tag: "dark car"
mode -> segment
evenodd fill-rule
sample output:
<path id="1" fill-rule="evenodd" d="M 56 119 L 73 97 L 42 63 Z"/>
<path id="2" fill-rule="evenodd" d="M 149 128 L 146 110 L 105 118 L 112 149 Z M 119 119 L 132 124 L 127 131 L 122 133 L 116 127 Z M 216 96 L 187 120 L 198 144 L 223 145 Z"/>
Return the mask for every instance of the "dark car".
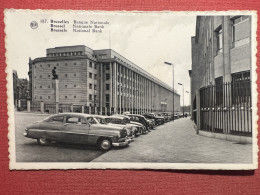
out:
<path id="1" fill-rule="evenodd" d="M 141 115 L 133 114 L 128 114 L 126 115 L 130 117 L 130 121 L 133 121 L 141 123 L 143 126 L 144 124 L 145 129 L 145 133 L 149 133 L 148 132 L 150 128 L 150 126 L 148 122 L 149 121 L 146 121 L 145 117 Z"/>
<path id="2" fill-rule="evenodd" d="M 124 146 L 129 145 L 130 141 L 127 136 L 127 130 L 117 126 L 100 124 L 93 116 L 87 114 L 73 113 L 64 113 L 52 115 L 44 120 L 33 124 L 28 126 L 25 130 L 24 136 L 29 138 L 36 139 L 40 145 L 49 145 L 51 141 L 56 141 L 70 143 L 85 144 L 90 145 L 94 145 L 98 146 L 101 150 L 106 151 L 110 150 L 114 146 Z"/>
<path id="3" fill-rule="evenodd" d="M 157 125 L 161 125 L 164 124 L 164 117 L 159 116 L 154 113 L 145 113 L 147 114 L 143 114 L 143 116 L 149 119 L 154 119 L 155 120 L 155 124 Z"/>

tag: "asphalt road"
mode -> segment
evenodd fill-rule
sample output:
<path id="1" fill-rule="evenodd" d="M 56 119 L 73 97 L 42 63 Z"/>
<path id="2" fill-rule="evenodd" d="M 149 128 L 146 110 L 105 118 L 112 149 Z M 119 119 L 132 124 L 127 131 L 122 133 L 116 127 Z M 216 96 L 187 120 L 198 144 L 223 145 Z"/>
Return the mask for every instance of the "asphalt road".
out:
<path id="1" fill-rule="evenodd" d="M 89 162 L 96 158 L 104 153 L 104 152 L 99 151 L 96 147 L 92 147 L 83 145 L 79 145 L 71 144 L 71 145 L 59 143 L 53 143 L 49 146 L 42 146 L 38 145 L 36 140 L 34 139 L 27 138 L 23 136 L 24 130 L 28 124 L 41 120 L 47 117 L 48 115 L 35 114 L 31 113 L 21 113 L 17 112 L 15 115 L 15 135 L 16 145 L 15 143 L 16 149 L 16 161 L 19 162 Z"/>

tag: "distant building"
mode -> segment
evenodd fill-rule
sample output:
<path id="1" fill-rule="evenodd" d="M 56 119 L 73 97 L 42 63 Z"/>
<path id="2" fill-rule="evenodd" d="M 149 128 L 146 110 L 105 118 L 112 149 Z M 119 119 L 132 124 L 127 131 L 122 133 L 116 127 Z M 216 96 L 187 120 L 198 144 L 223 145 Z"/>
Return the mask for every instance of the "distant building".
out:
<path id="1" fill-rule="evenodd" d="M 74 104 L 99 107 L 113 108 L 115 112 L 119 112 L 130 111 L 136 113 L 156 111 L 172 111 L 173 95 L 173 89 L 147 72 L 125 58 L 111 49 L 97 50 L 93 50 L 83 45 L 58 47 L 47 49 L 46 57 L 37 58 L 29 61 L 29 80 L 31 91 L 32 102 L 43 101 L 49 103 L 55 103 L 56 99 L 52 79 L 52 71 L 55 66 L 58 77 L 59 98 L 58 100 L 60 104 Z M 180 111 L 180 95 L 175 92 L 175 111 Z"/>
<path id="2" fill-rule="evenodd" d="M 16 70 L 13 70 L 13 90 L 14 104 L 16 108 L 18 105 L 18 100 L 25 100 L 29 98 L 29 83 L 27 79 L 20 79 L 19 80 L 18 75 Z"/>
<path id="3" fill-rule="evenodd" d="M 208 110 L 208 119 L 212 118 L 218 120 L 230 117 L 241 108 L 245 110 L 245 106 L 250 110 L 251 98 L 250 84 L 251 66 L 251 16 L 197 16 L 196 27 L 196 35 L 191 38 L 192 48 L 192 69 L 189 73 L 191 78 L 191 102 L 192 110 L 196 110 L 198 106 L 196 101 L 197 97 L 196 91 L 208 88 L 208 91 L 200 92 L 200 109 L 204 110 L 201 115 L 203 116 L 205 110 Z M 216 127 L 216 124 L 211 123 L 206 124 L 207 128 L 212 128 L 212 132 L 219 128 L 219 131 L 224 131 L 228 129 L 235 132 L 237 127 Z M 216 109 L 223 113 L 229 111 L 231 114 L 218 119 L 214 118 L 216 113 Z M 196 112 L 193 112 L 192 118 L 196 121 Z M 244 120 L 252 120 L 248 118 L 239 119 Z M 243 126 L 241 129 L 248 129 Z M 245 105 L 239 107 L 241 104 Z"/>

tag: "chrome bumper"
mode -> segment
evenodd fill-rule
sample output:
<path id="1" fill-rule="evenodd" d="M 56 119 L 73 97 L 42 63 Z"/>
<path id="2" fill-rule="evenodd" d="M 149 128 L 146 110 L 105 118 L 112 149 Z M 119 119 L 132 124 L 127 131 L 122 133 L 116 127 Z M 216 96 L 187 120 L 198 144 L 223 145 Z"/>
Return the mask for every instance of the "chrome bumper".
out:
<path id="1" fill-rule="evenodd" d="M 132 139 L 126 139 L 124 142 L 113 143 L 111 144 L 115 147 L 127 146 L 126 145 L 130 144 L 131 140 Z"/>

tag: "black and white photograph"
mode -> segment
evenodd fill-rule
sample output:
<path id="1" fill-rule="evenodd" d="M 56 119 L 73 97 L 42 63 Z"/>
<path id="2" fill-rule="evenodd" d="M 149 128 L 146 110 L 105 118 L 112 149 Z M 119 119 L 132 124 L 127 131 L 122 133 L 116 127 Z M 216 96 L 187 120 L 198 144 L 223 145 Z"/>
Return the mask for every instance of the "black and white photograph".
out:
<path id="1" fill-rule="evenodd" d="M 256 38 L 257 15 L 255 11 L 175 12 L 169 11 L 151 12 L 103 11 L 41 10 L 24 10 L 6 9 L 5 14 L 5 34 L 8 106 L 10 169 L 22 170 L 41 169 L 207 169 L 248 170 L 257 168 L 257 131 Z"/>

